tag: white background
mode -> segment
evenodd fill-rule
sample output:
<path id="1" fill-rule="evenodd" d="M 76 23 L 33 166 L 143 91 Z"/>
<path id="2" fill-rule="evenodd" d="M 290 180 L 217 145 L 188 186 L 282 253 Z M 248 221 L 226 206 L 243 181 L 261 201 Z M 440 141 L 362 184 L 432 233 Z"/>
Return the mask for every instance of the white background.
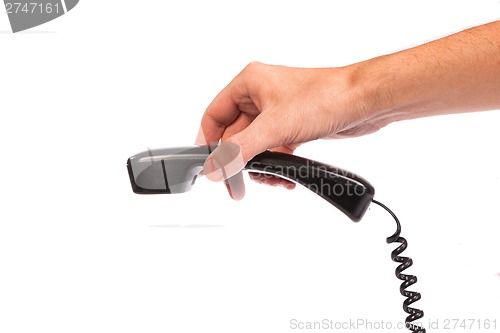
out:
<path id="1" fill-rule="evenodd" d="M 352 223 L 338 211 L 302 188 L 290 192 L 247 182 L 247 197 L 241 202 L 231 202 L 223 186 L 200 179 L 192 192 L 176 196 L 139 196 L 132 193 L 125 165 L 127 157 L 146 149 L 193 144 L 202 113 L 215 95 L 250 61 L 305 67 L 340 66 L 413 46 L 499 17 L 500 1 L 223 1 L 82 1 L 71 12 L 47 24 L 19 34 L 10 33 L 7 15 L 0 15 L 0 332 L 291 332 L 289 320 L 316 321 L 326 318 L 339 322 L 360 319 L 397 322 L 406 318 L 390 252 L 395 247 L 384 243 L 395 227 L 391 217 L 374 205 L 359 224 Z M 301 147 L 297 154 L 357 172 L 376 186 L 376 197 L 399 214 L 415 265 L 408 271 L 417 274 L 420 282 L 409 289 L 420 291 L 424 298 L 416 305 L 426 311 L 425 320 L 470 319 L 496 319 L 500 331 L 500 249 L 499 235 L 500 163 L 498 159 L 500 111 L 403 121 L 367 137 L 338 141 L 317 141 Z"/>

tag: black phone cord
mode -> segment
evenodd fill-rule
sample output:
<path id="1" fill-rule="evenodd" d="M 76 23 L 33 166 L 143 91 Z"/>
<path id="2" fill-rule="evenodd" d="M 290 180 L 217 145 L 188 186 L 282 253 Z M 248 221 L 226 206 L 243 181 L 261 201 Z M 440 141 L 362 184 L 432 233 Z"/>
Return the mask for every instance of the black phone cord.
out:
<path id="1" fill-rule="evenodd" d="M 395 233 L 386 239 L 387 243 L 400 243 L 401 245 L 396 248 L 391 254 L 391 258 L 394 262 L 401 263 L 395 270 L 396 277 L 403 281 L 400 287 L 401 294 L 406 298 L 403 304 L 403 310 L 410 315 L 408 315 L 405 320 L 406 328 L 415 333 L 426 333 L 426 329 L 412 322 L 420 319 L 424 316 L 424 312 L 422 310 L 410 307 L 411 304 L 421 299 L 421 293 L 406 290 L 406 289 L 417 282 L 417 277 L 413 275 L 403 274 L 401 273 L 413 265 L 412 259 L 408 257 L 400 256 L 401 253 L 404 252 L 407 247 L 408 243 L 405 238 L 400 236 L 401 230 L 401 225 L 396 215 L 385 205 L 375 200 L 372 201 L 387 211 L 394 219 L 397 225 L 397 229 Z"/>

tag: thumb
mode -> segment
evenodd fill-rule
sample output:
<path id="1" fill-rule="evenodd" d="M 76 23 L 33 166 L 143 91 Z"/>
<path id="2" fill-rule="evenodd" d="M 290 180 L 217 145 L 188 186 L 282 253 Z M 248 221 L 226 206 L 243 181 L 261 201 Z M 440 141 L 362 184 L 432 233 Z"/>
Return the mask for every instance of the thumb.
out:
<path id="1" fill-rule="evenodd" d="M 219 145 L 210 155 L 207 159 L 204 165 L 204 173 L 207 178 L 213 181 L 221 181 L 229 178 L 239 173 L 254 156 L 268 149 L 277 146 L 273 141 L 273 135 L 269 131 L 263 130 L 265 126 L 259 126 L 262 121 L 262 117 L 257 117 L 249 126 L 242 131 L 230 137 Z"/>

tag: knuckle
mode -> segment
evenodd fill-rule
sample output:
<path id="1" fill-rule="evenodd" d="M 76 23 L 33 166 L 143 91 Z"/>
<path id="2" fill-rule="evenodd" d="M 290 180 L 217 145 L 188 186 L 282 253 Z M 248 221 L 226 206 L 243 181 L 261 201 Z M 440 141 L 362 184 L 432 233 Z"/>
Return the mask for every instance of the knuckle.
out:
<path id="1" fill-rule="evenodd" d="M 260 71 L 264 65 L 263 63 L 256 61 L 252 61 L 244 68 L 244 72 L 249 73 L 247 72 L 254 73 Z"/>

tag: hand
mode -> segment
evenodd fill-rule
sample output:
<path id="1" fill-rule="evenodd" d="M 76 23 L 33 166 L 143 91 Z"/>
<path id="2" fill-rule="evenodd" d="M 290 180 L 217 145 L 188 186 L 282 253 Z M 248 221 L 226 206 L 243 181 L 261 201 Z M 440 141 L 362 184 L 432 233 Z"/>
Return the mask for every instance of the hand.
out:
<path id="1" fill-rule="evenodd" d="M 202 145 L 222 141 L 221 145 L 211 154 L 204 166 L 204 173 L 211 180 L 220 181 L 237 175 L 228 185 L 228 190 L 234 199 L 242 199 L 244 192 L 241 175 L 238 174 L 252 157 L 269 149 L 273 151 L 292 153 L 302 143 L 321 138 L 335 138 L 355 136 L 372 133 L 385 124 L 371 117 L 363 96 L 358 96 L 352 67 L 315 69 L 295 68 L 267 65 L 260 63 L 251 63 L 224 88 L 208 107 L 202 119 L 201 126 L 196 143 Z M 260 174 L 250 174 L 251 178 L 260 182 L 275 186 L 279 185 L 292 188 L 296 185 L 283 179 Z"/>

